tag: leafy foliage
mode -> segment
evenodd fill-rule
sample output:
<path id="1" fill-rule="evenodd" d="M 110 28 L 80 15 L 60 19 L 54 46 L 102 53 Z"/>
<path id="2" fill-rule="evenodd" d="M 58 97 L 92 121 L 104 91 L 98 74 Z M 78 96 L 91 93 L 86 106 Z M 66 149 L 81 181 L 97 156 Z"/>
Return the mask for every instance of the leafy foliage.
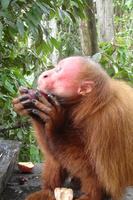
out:
<path id="1" fill-rule="evenodd" d="M 101 63 L 104 68 L 106 69 L 110 76 L 111 76 L 118 79 L 122 79 L 129 82 L 132 86 L 133 84 L 133 59 L 132 61 L 133 53 L 133 22 L 132 24 L 133 18 L 133 7 L 132 0 L 120 1 L 121 0 L 114 0 L 115 6 L 114 8 L 115 12 L 114 20 L 115 24 L 115 40 L 109 43 L 105 42 L 99 44 L 100 50 L 100 52 L 93 56 L 94 59 Z"/>
<path id="2" fill-rule="evenodd" d="M 47 0 L 1 0 L 0 3 L 0 111 L 1 115 L 0 130 L 0 136 L 9 139 L 15 139 L 23 142 L 20 155 L 20 160 L 24 161 L 29 160 L 40 162 L 41 156 L 39 151 L 36 147 L 35 141 L 32 135 L 33 130 L 30 126 L 27 118 L 23 118 L 19 116 L 13 111 L 12 104 L 12 99 L 18 95 L 18 89 L 20 85 L 31 87 L 36 87 L 36 78 L 41 71 L 51 65 L 51 56 L 54 51 L 58 51 L 58 57 L 62 58 L 67 56 L 81 54 L 80 40 L 78 32 L 79 24 L 79 18 L 85 18 L 85 12 L 86 0 L 59 0 L 55 1 Z M 133 9 L 132 0 L 114 0 L 115 17 L 114 18 L 116 35 L 115 40 L 110 43 L 100 43 L 99 46 L 100 51 L 92 57 L 100 62 L 110 75 L 115 78 L 121 78 L 133 84 L 133 66 L 132 59 L 133 51 L 132 53 L 133 45 L 133 26 L 132 22 L 133 16 Z M 56 21 L 58 30 L 56 34 L 56 38 L 52 35 L 53 27 L 50 27 L 50 21 L 54 19 Z"/>
<path id="3" fill-rule="evenodd" d="M 84 1 L 78 0 L 76 2 L 73 0 L 60 0 L 56 1 L 46 0 L 1 0 L 0 3 L 0 108 L 1 114 L 0 131 L 0 135 L 5 138 L 16 139 L 22 141 L 22 150 L 20 155 L 20 159 L 25 161 L 30 159 L 35 161 L 39 161 L 39 152 L 37 148 L 34 140 L 31 134 L 31 129 L 26 119 L 18 116 L 13 110 L 12 105 L 12 98 L 18 95 L 18 89 L 20 85 L 31 87 L 35 86 L 36 76 L 40 73 L 41 69 L 46 67 L 50 60 L 49 58 L 52 53 L 54 49 L 58 49 L 61 48 L 61 44 L 60 37 L 57 41 L 51 34 L 51 30 L 49 26 L 49 21 L 56 18 L 57 22 L 64 24 L 63 23 L 65 17 L 67 21 L 75 22 L 77 17 L 84 17 Z"/>

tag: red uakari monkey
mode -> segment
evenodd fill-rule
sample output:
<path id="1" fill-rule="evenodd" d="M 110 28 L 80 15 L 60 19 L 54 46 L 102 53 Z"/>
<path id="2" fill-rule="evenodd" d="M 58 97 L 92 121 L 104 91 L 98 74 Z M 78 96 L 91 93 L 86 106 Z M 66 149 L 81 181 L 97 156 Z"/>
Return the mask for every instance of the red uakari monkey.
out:
<path id="1" fill-rule="evenodd" d="M 44 186 L 41 191 L 36 192 L 27 197 L 26 200 L 55 200 L 53 191 L 57 187 L 61 187 L 67 175 L 77 178 L 80 182 L 81 195 L 76 199 L 81 200 L 102 200 L 104 191 L 110 195 L 113 200 L 119 200 L 122 196 L 126 187 L 133 184 L 133 89 L 125 83 L 121 81 L 111 79 L 101 67 L 96 63 L 85 57 L 76 57 L 71 57 L 61 60 L 53 69 L 43 72 L 38 79 L 38 88 L 39 92 L 36 93 L 37 98 L 30 97 L 27 89 L 21 89 L 21 96 L 13 100 L 15 110 L 22 115 L 29 115 L 35 130 L 35 135 L 39 145 L 46 158 L 43 178 L 44 182 Z"/>

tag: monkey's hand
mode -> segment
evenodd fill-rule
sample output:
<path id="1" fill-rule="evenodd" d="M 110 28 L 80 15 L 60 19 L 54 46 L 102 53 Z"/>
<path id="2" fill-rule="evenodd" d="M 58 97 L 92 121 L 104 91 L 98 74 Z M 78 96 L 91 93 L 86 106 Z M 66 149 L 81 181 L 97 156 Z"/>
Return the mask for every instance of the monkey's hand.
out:
<path id="1" fill-rule="evenodd" d="M 47 98 L 39 92 L 38 92 L 37 96 L 39 97 L 37 99 L 33 99 L 32 102 L 33 103 L 35 108 L 31 110 L 32 114 L 40 118 L 44 125 L 44 130 L 45 134 L 49 135 L 49 136 L 54 133 L 57 133 L 61 128 L 64 123 L 64 110 L 60 105 L 55 96 L 48 94 L 48 98 Z"/>
<path id="2" fill-rule="evenodd" d="M 28 94 L 28 89 L 26 88 L 21 87 L 19 90 L 20 92 L 20 96 L 14 99 L 13 100 L 14 109 L 17 113 L 21 115 L 30 116 L 32 119 L 32 123 L 34 124 L 38 124 L 40 128 L 41 125 L 41 130 L 47 134 L 49 134 L 54 133 L 58 131 L 62 125 L 64 121 L 64 111 L 61 107 L 59 103 L 56 98 L 52 95 L 51 94 L 47 95 L 47 98 L 40 92 L 37 91 L 34 98 L 32 96 L 32 99 L 29 93 Z"/>
<path id="3" fill-rule="evenodd" d="M 33 109 L 34 105 L 30 99 L 31 99 L 30 96 L 29 92 L 28 94 L 28 89 L 24 87 L 20 87 L 19 90 L 20 94 L 21 95 L 13 99 L 13 101 L 12 101 L 14 109 L 19 115 L 24 116 L 31 116 L 31 110 Z"/>

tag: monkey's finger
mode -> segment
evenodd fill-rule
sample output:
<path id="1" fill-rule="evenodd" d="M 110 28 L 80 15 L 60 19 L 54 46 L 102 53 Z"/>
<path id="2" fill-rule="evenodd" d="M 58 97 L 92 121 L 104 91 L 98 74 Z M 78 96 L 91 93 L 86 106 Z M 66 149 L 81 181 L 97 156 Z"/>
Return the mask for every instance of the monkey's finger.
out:
<path id="1" fill-rule="evenodd" d="M 39 117 L 43 122 L 46 122 L 50 120 L 50 117 L 44 113 L 36 109 L 31 109 L 31 111 L 30 112 L 35 115 Z"/>
<path id="2" fill-rule="evenodd" d="M 37 92 L 38 98 L 39 100 L 48 107 L 51 108 L 51 112 L 48 113 L 50 114 L 53 119 L 58 111 L 59 114 L 61 111 L 61 107 L 55 96 L 49 93 L 50 94 L 47 94 L 48 99 L 43 96 L 45 95 L 42 95 L 39 91 Z"/>
<path id="3" fill-rule="evenodd" d="M 50 93 L 48 94 L 48 98 L 49 98 L 51 103 L 57 106 L 61 105 L 60 104 L 57 100 L 56 96 Z"/>
<path id="4" fill-rule="evenodd" d="M 24 112 L 24 115 L 28 113 L 27 112 L 26 110 L 21 103 L 17 103 L 19 104 L 15 104 L 14 109 L 14 111 L 20 115 L 23 115 Z"/>
<path id="5" fill-rule="evenodd" d="M 24 87 L 25 86 L 20 86 L 19 89 L 20 94 L 27 94 L 28 92 L 28 88 Z"/>
<path id="6" fill-rule="evenodd" d="M 31 108 L 35 108 L 35 106 L 32 100 L 28 99 L 29 100 L 23 101 L 21 103 L 25 109 Z"/>
<path id="7" fill-rule="evenodd" d="M 20 102 L 18 96 L 16 99 L 15 97 L 12 101 L 13 104 L 16 104 Z"/>
<path id="8" fill-rule="evenodd" d="M 13 99 L 12 103 L 15 104 L 29 99 L 29 95 L 24 95 L 20 96 L 16 98 Z"/>
<path id="9" fill-rule="evenodd" d="M 14 105 L 14 110 L 17 112 L 22 111 L 22 109 L 24 109 L 23 105 L 20 103 L 18 103 Z"/>
<path id="10" fill-rule="evenodd" d="M 55 121 L 57 114 L 56 108 L 54 106 L 50 106 L 50 107 L 46 105 L 35 99 L 33 99 L 32 102 L 34 104 L 35 108 L 40 110 L 41 111 L 45 114 L 49 116 L 53 122 Z"/>
<path id="11" fill-rule="evenodd" d="M 36 95 L 36 96 L 39 100 L 40 101 L 44 104 L 49 107 L 51 107 L 51 104 L 44 95 L 41 94 L 41 92 L 37 91 L 35 95 Z"/>
<path id="12" fill-rule="evenodd" d="M 64 114 L 64 109 L 63 108 L 58 101 L 56 97 L 57 96 L 53 96 L 55 95 L 49 93 L 48 96 L 49 100 L 50 98 L 50 102 L 52 105 L 52 112 L 50 112 L 51 119 L 52 119 L 54 123 L 55 119 L 57 119 L 57 115 L 60 116 L 62 116 L 63 118 Z M 55 108 L 55 112 L 54 110 Z"/>
<path id="13" fill-rule="evenodd" d="M 56 97 L 57 96 L 55 96 L 50 93 L 48 95 L 49 100 L 50 98 L 50 103 L 54 106 L 57 111 L 60 111 L 61 110 L 61 106 Z"/>
<path id="14" fill-rule="evenodd" d="M 31 116 L 32 118 L 32 109 L 21 109 L 18 111 L 16 112 L 21 116 Z"/>
<path id="15" fill-rule="evenodd" d="M 39 101 L 35 99 L 33 99 L 32 102 L 36 108 L 45 113 L 46 114 L 50 115 L 50 114 L 52 111 L 52 109 Z"/>
<path id="16" fill-rule="evenodd" d="M 59 120 L 57 121 L 61 121 L 64 116 L 64 110 L 62 109 L 59 111 L 60 108 L 58 108 L 58 112 L 55 107 L 56 106 L 50 106 L 50 107 L 44 104 L 36 99 L 32 99 L 34 100 L 31 100 L 34 105 L 33 107 L 32 105 L 32 108 L 36 108 L 35 109 L 40 111 L 46 115 L 49 116 L 50 120 L 51 118 L 51 123 L 54 124 L 55 124 L 58 118 L 59 118 Z M 29 109 L 29 104 L 28 107 Z M 26 107 L 25 105 L 24 107 Z M 61 118 L 61 119 L 61 120 L 60 119 Z"/>
<path id="17" fill-rule="evenodd" d="M 24 110 L 20 110 L 18 113 L 19 115 L 24 116 L 30 115 L 30 112 L 26 109 L 22 109 Z"/>
<path id="18" fill-rule="evenodd" d="M 14 109 L 17 113 L 18 112 L 24 109 L 35 108 L 35 107 L 31 100 L 28 99 L 28 100 L 22 102 L 18 101 L 20 102 L 14 104 Z"/>

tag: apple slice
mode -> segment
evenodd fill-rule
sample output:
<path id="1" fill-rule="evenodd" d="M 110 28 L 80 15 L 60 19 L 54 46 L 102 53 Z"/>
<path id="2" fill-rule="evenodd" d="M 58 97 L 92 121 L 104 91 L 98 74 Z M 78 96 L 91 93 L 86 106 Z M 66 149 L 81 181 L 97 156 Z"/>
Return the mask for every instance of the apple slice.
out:
<path id="1" fill-rule="evenodd" d="M 69 188 L 55 188 L 54 193 L 55 199 L 58 200 L 73 200 L 73 190 Z"/>
<path id="2" fill-rule="evenodd" d="M 19 169 L 20 169 L 21 172 L 30 173 L 31 173 L 34 166 L 35 165 L 31 162 L 18 162 L 18 164 L 17 164 Z"/>

